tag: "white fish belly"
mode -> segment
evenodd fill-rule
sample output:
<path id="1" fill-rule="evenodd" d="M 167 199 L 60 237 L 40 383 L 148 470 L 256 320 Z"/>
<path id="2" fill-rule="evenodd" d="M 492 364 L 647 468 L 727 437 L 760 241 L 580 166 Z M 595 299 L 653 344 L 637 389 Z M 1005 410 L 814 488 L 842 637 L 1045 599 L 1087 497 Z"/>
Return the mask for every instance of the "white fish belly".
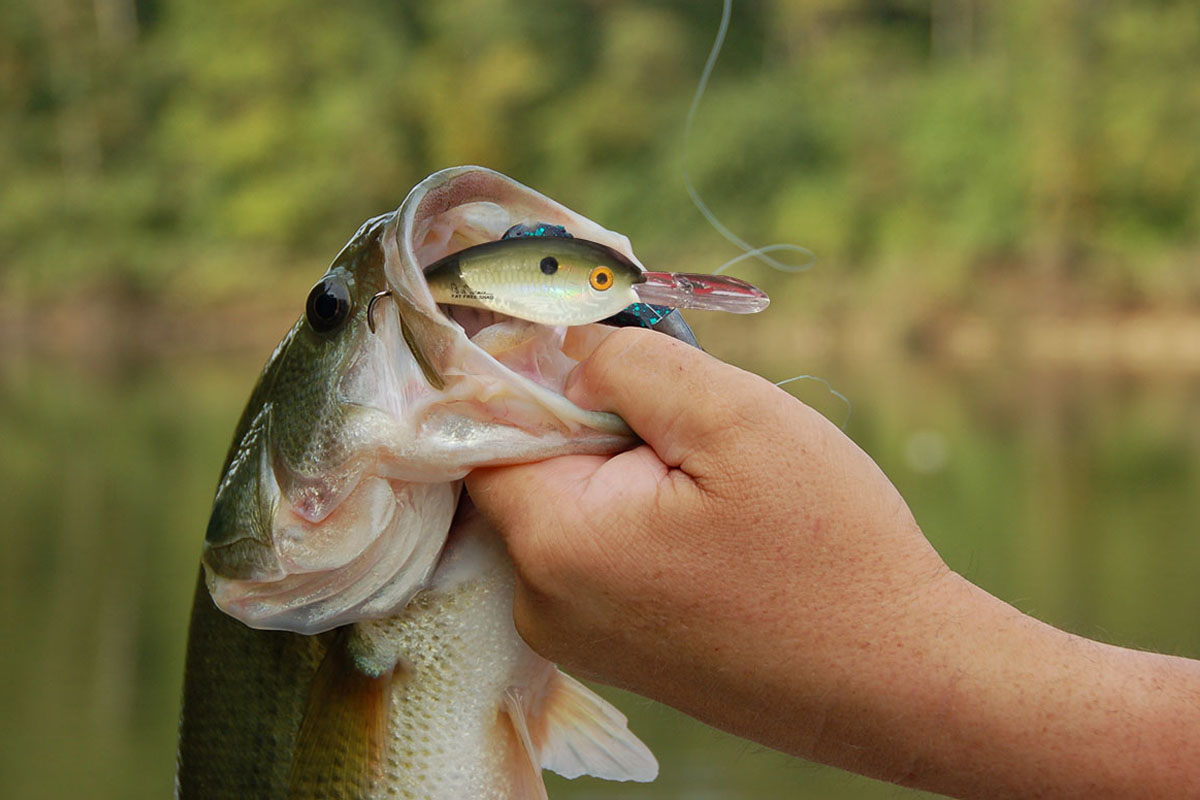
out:
<path id="1" fill-rule="evenodd" d="M 540 690 L 555 668 L 532 651 L 519 638 L 512 621 L 513 576 L 510 563 L 502 553 L 480 572 L 446 591 L 435 589 L 417 596 L 399 617 L 359 625 L 360 634 L 373 652 L 397 663 L 392 689 L 388 741 L 378 797 L 460 800 L 506 800 L 526 797 L 520 775 L 529 775 L 528 756 L 515 736 L 502 708 L 506 690 Z"/>

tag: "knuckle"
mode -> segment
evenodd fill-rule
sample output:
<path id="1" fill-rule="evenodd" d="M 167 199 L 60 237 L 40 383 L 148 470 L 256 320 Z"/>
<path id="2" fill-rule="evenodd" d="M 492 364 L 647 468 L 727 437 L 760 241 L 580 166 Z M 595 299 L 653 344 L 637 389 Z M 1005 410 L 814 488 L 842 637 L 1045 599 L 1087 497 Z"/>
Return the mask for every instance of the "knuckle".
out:
<path id="1" fill-rule="evenodd" d="M 592 358 L 606 364 L 632 349 L 642 346 L 649 331 L 634 327 L 623 327 L 615 330 L 601 341 Z"/>
<path id="2" fill-rule="evenodd" d="M 588 366 L 607 376 L 634 363 L 641 367 L 652 366 L 645 363 L 646 358 L 653 358 L 656 364 L 664 358 L 665 353 L 692 350 L 689 346 L 664 334 L 646 329 L 634 327 L 617 328 L 604 338 L 588 360 Z"/>
<path id="3" fill-rule="evenodd" d="M 514 594 L 513 603 L 513 621 L 519 635 L 533 649 L 540 652 L 547 639 L 552 637 L 546 636 L 540 615 L 537 610 L 537 604 L 531 600 L 529 588 L 519 581 Z"/>
<path id="4" fill-rule="evenodd" d="M 641 341 L 638 330 L 631 328 L 619 328 L 604 338 L 593 352 L 582 364 L 580 375 L 584 383 L 589 390 L 605 393 L 611 388 L 612 378 L 630 352 L 636 349 Z"/>
<path id="5" fill-rule="evenodd" d="M 564 639 L 563 632 L 554 623 L 557 618 L 554 612 L 554 606 L 547 597 L 518 580 L 513 602 L 513 621 L 519 635 L 534 651 L 551 660 L 558 660 Z"/>
<path id="6" fill-rule="evenodd" d="M 568 567 L 563 557 L 562 548 L 555 543 L 554 537 L 534 534 L 520 538 L 511 549 L 520 580 L 530 590 L 537 593 L 543 599 L 561 595 L 560 587 Z"/>

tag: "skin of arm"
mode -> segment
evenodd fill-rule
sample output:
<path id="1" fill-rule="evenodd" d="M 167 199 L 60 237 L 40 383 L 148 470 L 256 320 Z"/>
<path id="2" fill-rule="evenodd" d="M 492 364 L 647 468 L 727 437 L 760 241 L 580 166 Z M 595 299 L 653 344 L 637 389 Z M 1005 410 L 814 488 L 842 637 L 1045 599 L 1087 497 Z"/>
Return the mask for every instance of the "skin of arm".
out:
<path id="1" fill-rule="evenodd" d="M 646 443 L 614 457 L 569 456 L 533 464 L 476 471 L 467 480 L 468 493 L 504 536 L 519 573 L 514 612 L 518 631 L 536 651 L 586 676 L 652 697 L 723 729 L 789 753 L 885 780 L 959 797 L 1200 797 L 1200 662 L 1109 646 L 1073 636 L 1026 616 L 954 574 L 928 543 L 897 490 L 868 456 L 824 418 L 772 384 L 658 333 L 624 328 L 612 334 L 570 377 L 566 395 L 582 407 L 619 413 Z"/>

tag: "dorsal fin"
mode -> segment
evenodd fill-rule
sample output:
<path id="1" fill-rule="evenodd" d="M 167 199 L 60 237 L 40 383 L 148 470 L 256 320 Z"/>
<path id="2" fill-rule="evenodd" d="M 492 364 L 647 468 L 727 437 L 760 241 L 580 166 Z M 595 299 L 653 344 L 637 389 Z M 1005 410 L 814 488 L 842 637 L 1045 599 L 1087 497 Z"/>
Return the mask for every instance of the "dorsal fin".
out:
<path id="1" fill-rule="evenodd" d="M 357 667 L 348 649 L 351 627 L 347 626 L 337 630 L 313 680 L 290 771 L 288 800 L 311 800 L 334 797 L 352 799 L 367 798 L 373 783 L 380 775 L 385 754 L 390 692 L 394 669 L 377 676 L 368 675 Z"/>

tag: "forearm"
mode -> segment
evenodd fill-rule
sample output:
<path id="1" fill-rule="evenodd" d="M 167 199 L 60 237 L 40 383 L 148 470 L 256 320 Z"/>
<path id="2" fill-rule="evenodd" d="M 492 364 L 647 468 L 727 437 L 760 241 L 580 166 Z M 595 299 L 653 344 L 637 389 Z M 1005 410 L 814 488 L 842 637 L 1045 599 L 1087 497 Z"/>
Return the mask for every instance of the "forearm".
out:
<path id="1" fill-rule="evenodd" d="M 900 781 L 963 797 L 1179 797 L 1200 795 L 1200 663 L 1110 646 L 1067 634 L 1021 613 L 957 577 L 947 586 L 942 615 L 944 621 L 925 680 L 929 712 L 920 722 L 929 727 L 929 737 L 910 736 L 914 764 Z"/>
<path id="2" fill-rule="evenodd" d="M 814 693 L 809 685 L 786 696 L 760 697 L 757 713 L 721 711 L 729 720 L 745 716 L 746 735 L 797 755 L 894 782 L 964 798 L 1037 797 L 1200 797 L 1200 662 L 1113 647 L 1067 634 L 1022 614 L 952 574 L 935 589 L 896 616 L 913 622 L 894 626 L 885 621 L 865 640 L 848 642 L 817 657 L 844 663 L 815 666 L 815 674 L 843 674 L 845 680 Z"/>

